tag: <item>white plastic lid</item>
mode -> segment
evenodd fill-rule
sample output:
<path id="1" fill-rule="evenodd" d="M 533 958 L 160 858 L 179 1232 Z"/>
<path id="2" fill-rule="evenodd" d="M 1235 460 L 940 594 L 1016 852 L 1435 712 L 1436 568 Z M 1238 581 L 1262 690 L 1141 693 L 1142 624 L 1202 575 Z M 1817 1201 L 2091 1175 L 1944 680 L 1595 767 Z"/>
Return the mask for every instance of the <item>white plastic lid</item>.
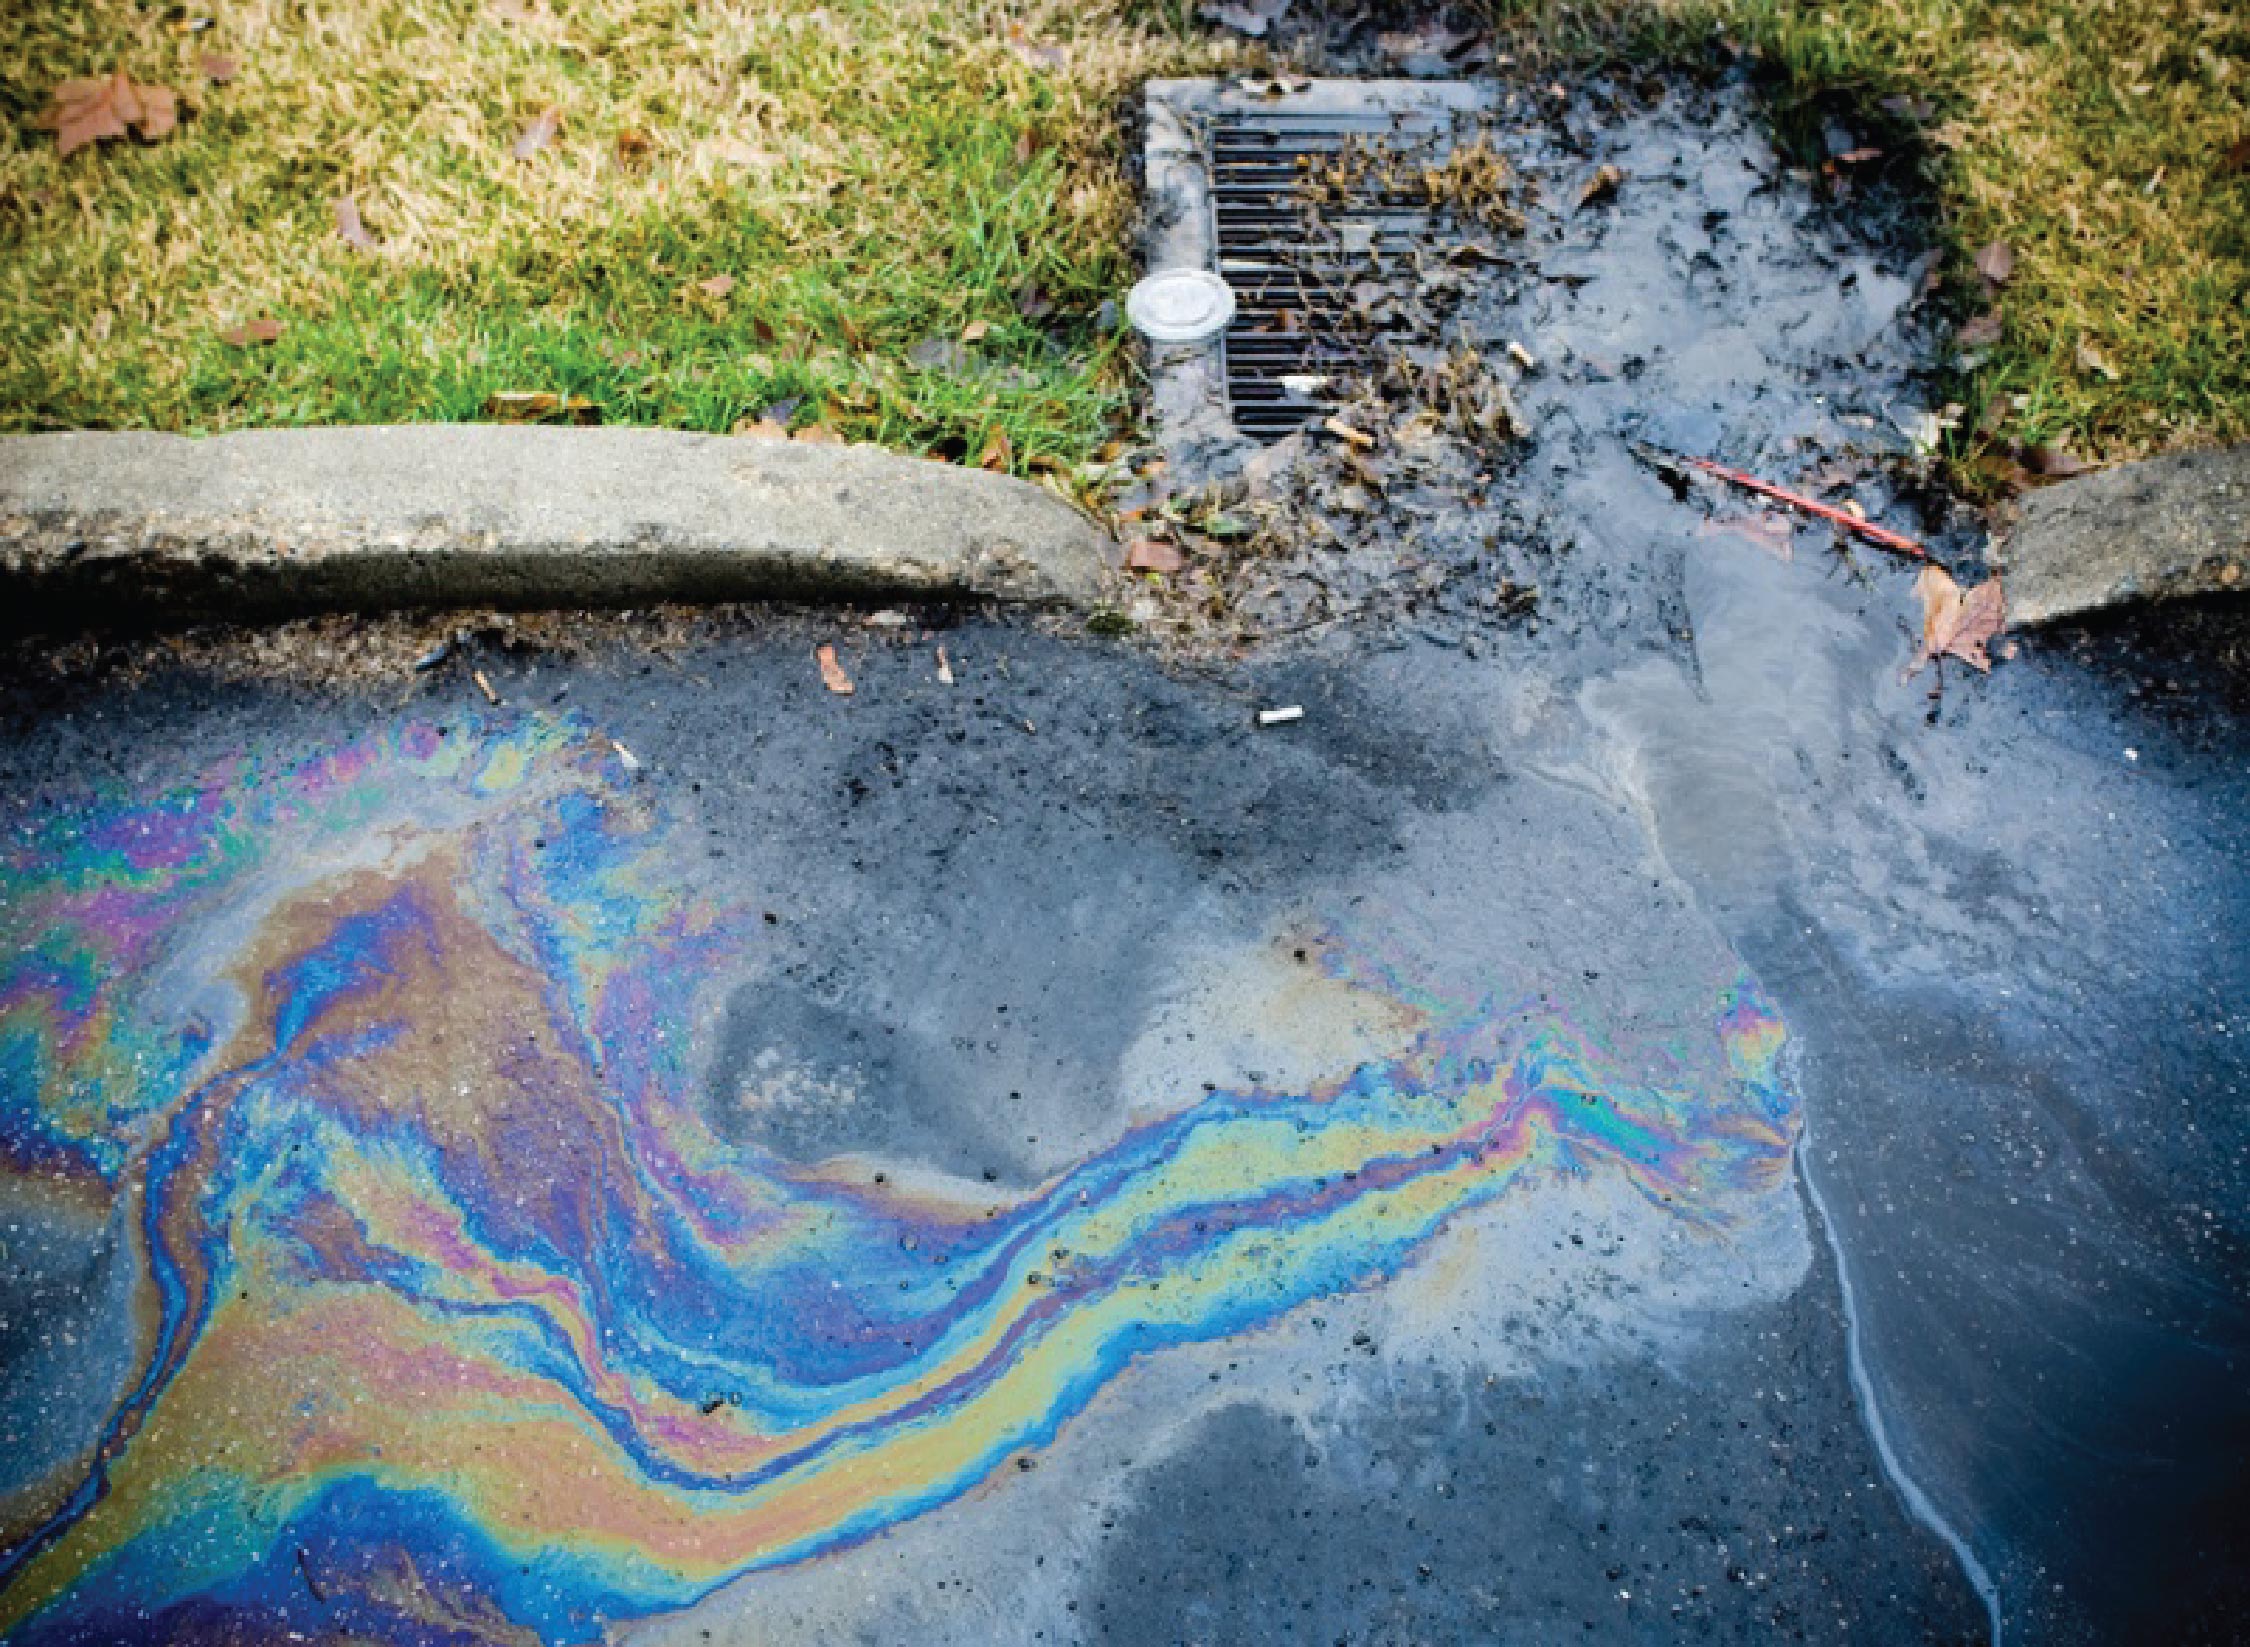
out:
<path id="1" fill-rule="evenodd" d="M 1201 269 L 1177 268 L 1155 272 L 1134 285 L 1126 299 L 1126 314 L 1135 329 L 1152 342 L 1167 344 L 1195 344 L 1210 340 L 1224 331 L 1236 314 L 1236 297 L 1227 282 L 1217 274 Z"/>

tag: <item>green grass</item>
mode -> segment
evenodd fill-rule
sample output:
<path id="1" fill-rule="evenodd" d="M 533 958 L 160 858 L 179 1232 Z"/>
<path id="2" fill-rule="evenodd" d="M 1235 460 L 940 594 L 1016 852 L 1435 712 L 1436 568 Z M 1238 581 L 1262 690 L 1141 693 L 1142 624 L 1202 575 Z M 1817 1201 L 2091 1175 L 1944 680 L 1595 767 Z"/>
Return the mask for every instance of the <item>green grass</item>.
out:
<path id="1" fill-rule="evenodd" d="M 1210 70 L 1244 54 L 1200 27 L 1186 0 L 455 0 L 93 0 L 6 8 L 0 24 L 0 426 L 216 429 L 255 424 L 475 418 L 498 391 L 585 395 L 607 419 L 724 431 L 782 401 L 846 436 L 974 461 L 1001 432 L 1018 470 L 1080 460 L 1129 419 L 1132 376 L 1122 337 L 1097 319 L 1133 276 L 1123 107 L 1144 76 Z M 2250 6 L 2207 0 L 1484 0 L 1515 48 L 1570 58 L 1709 61 L 1721 35 L 1755 56 L 1785 135 L 1845 107 L 1933 192 L 1963 313 L 1985 302 L 1967 261 L 1989 239 L 2017 249 L 1999 344 L 1962 368 L 1958 473 L 1973 484 L 2019 449 L 2053 443 L 2095 459 L 2250 435 L 2250 170 L 2225 158 L 2250 131 Z M 31 123 L 56 81 L 116 68 L 181 89 L 187 119 L 161 144 L 108 143 L 65 160 Z M 559 139 L 527 161 L 510 152 L 524 125 L 550 105 L 565 117 Z M 914 350 L 984 328 L 958 368 L 916 368 Z M 335 231 L 334 198 L 353 198 L 380 247 L 355 251 Z M 284 328 L 270 347 L 230 347 L 220 334 L 267 314 Z M 240 77 L 212 86 L 196 69 L 206 50 L 238 57 Z M 1927 121 L 1873 113 L 1898 95 L 1931 102 Z M 718 274 L 736 282 L 723 299 L 697 289 Z"/>

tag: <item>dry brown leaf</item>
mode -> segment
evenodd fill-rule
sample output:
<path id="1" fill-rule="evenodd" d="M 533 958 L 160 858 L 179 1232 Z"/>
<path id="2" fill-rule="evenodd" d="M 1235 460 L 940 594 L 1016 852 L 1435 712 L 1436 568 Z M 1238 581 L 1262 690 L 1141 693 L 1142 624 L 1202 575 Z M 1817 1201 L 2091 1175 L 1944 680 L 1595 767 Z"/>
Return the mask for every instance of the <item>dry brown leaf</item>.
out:
<path id="1" fill-rule="evenodd" d="M 1989 309 L 1973 317 L 1962 325 L 1956 335 L 1956 344 L 1965 349 L 1985 348 L 1998 343 L 2003 335 L 2003 317 L 1998 309 Z"/>
<path id="2" fill-rule="evenodd" d="M 558 108 L 550 107 L 543 111 L 526 126 L 513 147 L 514 157 L 520 161 L 531 159 L 547 146 L 561 130 L 562 117 Z"/>
<path id="3" fill-rule="evenodd" d="M 2097 375 L 2110 382 L 2118 382 L 2121 374 L 2094 344 L 2082 341 L 2076 346 L 2075 355 L 2076 363 L 2081 371 Z"/>
<path id="4" fill-rule="evenodd" d="M 834 646 L 825 644 L 817 649 L 816 658 L 823 683 L 831 693 L 842 696 L 852 696 L 857 688 L 840 663 Z"/>
<path id="5" fill-rule="evenodd" d="M 599 410 L 588 397 L 541 391 L 502 391 L 491 394 L 483 406 L 486 415 L 498 421 L 512 423 L 537 423 L 552 422 L 592 425 L 601 422 Z"/>
<path id="6" fill-rule="evenodd" d="M 2066 478 L 2087 472 L 2092 466 L 2078 458 L 2065 447 L 2055 443 L 2043 443 L 2031 447 L 2026 455 L 2031 469 L 2039 475 L 2057 479 Z"/>
<path id="7" fill-rule="evenodd" d="M 845 444 L 844 436 L 826 423 L 817 423 L 794 432 L 792 439 L 799 443 L 822 445 L 838 445 Z"/>
<path id="8" fill-rule="evenodd" d="M 1624 172 L 1614 164 L 1601 165 L 1582 189 L 1578 203 L 1581 208 L 1613 198 L 1624 180 Z"/>
<path id="9" fill-rule="evenodd" d="M 220 334 L 220 341 L 232 347 L 238 348 L 271 344 L 278 340 L 283 328 L 278 320 L 269 316 L 254 320 Z"/>
<path id="10" fill-rule="evenodd" d="M 93 143 L 126 137 L 136 131 L 146 141 L 156 141 L 169 134 L 177 125 L 177 104 L 172 90 L 160 85 L 138 85 L 121 70 L 105 78 L 66 81 L 51 90 L 49 107 L 33 118 L 34 128 L 55 131 L 59 159 Z"/>
<path id="11" fill-rule="evenodd" d="M 348 244 L 360 251 L 371 252 L 378 250 L 378 242 L 365 226 L 355 201 L 349 197 L 339 197 L 333 203 L 333 211 L 339 234 Z"/>
<path id="12" fill-rule="evenodd" d="M 2216 169 L 2221 176 L 2230 176 L 2250 172 L 2250 135 L 2245 135 L 2234 142 L 2221 156 Z"/>
<path id="13" fill-rule="evenodd" d="M 238 76 L 240 69 L 239 60 L 225 53 L 207 52 L 200 56 L 198 66 L 205 78 L 215 85 L 227 85 Z"/>
<path id="14" fill-rule="evenodd" d="M 732 426 L 731 434 L 748 438 L 785 441 L 791 438 L 787 426 L 769 417 L 743 417 Z"/>
<path id="15" fill-rule="evenodd" d="M 1005 429 L 997 428 L 990 434 L 979 455 L 978 466 L 988 471 L 1006 472 L 1013 464 L 1013 443 Z"/>
<path id="16" fill-rule="evenodd" d="M 614 136 L 614 148 L 619 163 L 628 166 L 636 166 L 647 161 L 653 152 L 654 143 L 647 133 L 633 128 L 622 128 Z"/>
<path id="17" fill-rule="evenodd" d="M 988 334 L 989 328 L 986 321 L 980 319 L 969 322 L 963 329 L 960 335 L 960 342 L 965 345 L 972 345 L 982 340 Z"/>
<path id="18" fill-rule="evenodd" d="M 1020 23 L 1011 23 L 1008 28 L 1005 40 L 1009 50 L 1025 63 L 1036 68 L 1058 68 L 1065 62 L 1065 54 L 1061 48 L 1032 38 Z"/>
<path id="19" fill-rule="evenodd" d="M 727 273 L 721 273 L 708 279 L 696 283 L 696 290 L 714 300 L 723 300 L 734 290 L 736 283 L 735 277 Z"/>
<path id="20" fill-rule="evenodd" d="M 1125 556 L 1125 566 L 1130 571 L 1171 575 L 1183 570 L 1185 558 L 1176 547 L 1159 539 L 1141 538 L 1129 543 Z"/>
<path id="21" fill-rule="evenodd" d="M 1913 586 L 1924 607 L 1923 645 L 1908 673 L 1914 673 L 1933 660 L 1950 655 L 1985 673 L 1992 667 L 1986 646 L 2004 626 L 2004 601 L 2000 579 L 1990 579 L 1965 593 L 1945 569 L 1933 565 L 1922 570 Z"/>
<path id="22" fill-rule="evenodd" d="M 2012 278 L 2016 264 L 2015 252 L 2007 242 L 1997 240 L 1988 244 L 1975 254 L 1975 266 L 1984 280 L 1994 287 L 2005 286 Z"/>

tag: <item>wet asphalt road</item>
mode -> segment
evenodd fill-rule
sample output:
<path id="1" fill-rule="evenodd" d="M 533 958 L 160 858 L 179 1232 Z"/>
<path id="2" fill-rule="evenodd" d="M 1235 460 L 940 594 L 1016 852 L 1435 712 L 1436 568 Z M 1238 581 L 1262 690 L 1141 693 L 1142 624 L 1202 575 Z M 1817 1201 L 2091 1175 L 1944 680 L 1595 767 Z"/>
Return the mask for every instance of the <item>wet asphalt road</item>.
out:
<path id="1" fill-rule="evenodd" d="M 1783 561 L 1635 463 L 1629 435 L 1776 461 L 1870 440 L 1913 393 L 1912 256 L 1843 236 L 1784 186 L 1741 111 L 1682 111 L 1607 136 L 1631 177 L 1680 179 L 1604 228 L 1560 225 L 1572 277 L 1509 289 L 1489 317 L 1554 364 L 1518 394 L 1539 425 L 1482 535 L 1426 523 L 1433 554 L 1482 552 L 1546 592 L 1537 630 L 1463 614 L 1322 631 L 1287 653 L 1204 669 L 980 617 L 900 631 L 787 612 L 717 622 L 663 658 L 628 643 L 578 660 L 480 649 L 372 699 L 169 671 L 140 684 L 48 680 L 27 656 L 0 690 L 0 1099 L 6 1635 L 26 1641 L 1079 1642 L 1971 1641 L 2238 1640 L 2246 1586 L 2245 991 L 2250 965 L 2243 612 L 2218 607 L 2025 646 L 1989 679 L 1903 680 L 1914 610 L 1903 570 L 1841 567 L 1810 532 Z M 834 642 L 858 690 L 824 691 L 811 652 Z"/>

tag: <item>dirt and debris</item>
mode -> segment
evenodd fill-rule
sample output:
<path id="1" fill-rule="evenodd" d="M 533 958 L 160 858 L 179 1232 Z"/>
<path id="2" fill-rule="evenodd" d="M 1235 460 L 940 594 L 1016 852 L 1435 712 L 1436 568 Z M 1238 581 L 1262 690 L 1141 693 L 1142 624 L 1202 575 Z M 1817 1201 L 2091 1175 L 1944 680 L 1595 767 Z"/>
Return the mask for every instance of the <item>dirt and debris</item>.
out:
<path id="1" fill-rule="evenodd" d="M 1189 653 L 1374 641 L 1404 631 L 1468 649 L 1604 633 L 1621 645 L 1676 649 L 1692 641 L 1677 592 L 1686 556 L 1745 551 L 1787 559 L 1799 535 L 1772 505 L 1826 519 L 1839 574 L 1867 580 L 1850 542 L 1960 563 L 1981 522 L 1938 490 L 1927 432 L 1953 411 L 1926 412 L 1925 376 L 1945 344 L 1948 319 L 1926 305 L 1934 260 L 1919 203 L 1872 175 L 1840 206 L 1770 144 L 1747 86 L 1587 76 L 1561 89 L 1521 84 L 1440 141 L 1353 142 L 1300 174 L 1298 233 L 1285 239 L 1311 299 L 1288 323 L 1329 329 L 1334 347 L 1301 386 L 1323 403 L 1299 433 L 1247 453 L 1239 467 L 1202 476 L 1139 460 L 1116 505 L 1138 569 L 1122 619 L 1167 648 Z M 1710 457 L 1715 475 L 1756 480 L 1770 507 L 1752 516 L 1651 470 L 1635 453 L 1641 444 Z M 1404 248 L 1351 239 L 1369 197 L 1433 210 L 1440 232 Z"/>

